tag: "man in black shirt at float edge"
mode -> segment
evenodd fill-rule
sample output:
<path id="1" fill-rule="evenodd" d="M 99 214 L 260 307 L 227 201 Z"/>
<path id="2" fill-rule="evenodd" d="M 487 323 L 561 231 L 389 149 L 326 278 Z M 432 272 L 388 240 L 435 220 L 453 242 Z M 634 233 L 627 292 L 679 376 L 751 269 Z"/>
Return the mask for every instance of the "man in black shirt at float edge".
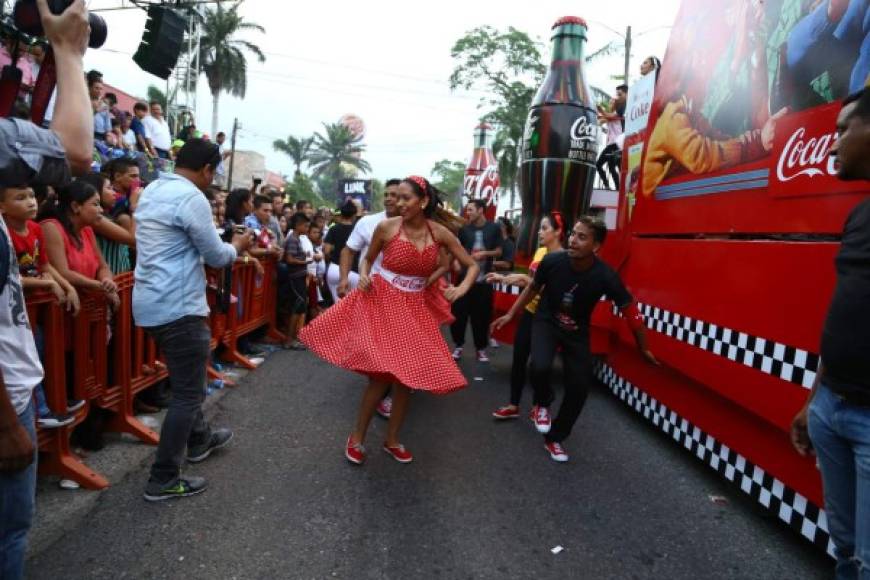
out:
<path id="1" fill-rule="evenodd" d="M 641 354 L 650 363 L 659 364 L 648 349 L 643 319 L 615 270 L 595 256 L 606 238 L 607 228 L 601 220 L 588 216 L 581 216 L 570 233 L 568 251 L 549 254 L 540 262 L 532 284 L 528 285 L 507 314 L 492 323 L 493 330 L 504 326 L 536 296 L 540 294 L 541 298 L 533 323 L 533 338 L 531 358 L 533 388 L 551 400 L 550 377 L 557 349 L 562 348 L 565 395 L 557 416 L 545 434 L 545 447 L 554 461 L 565 462 L 569 457 L 560 444 L 569 435 L 582 410 L 593 377 L 589 338 L 589 325 L 592 312 L 602 296 L 607 296 L 620 310 L 630 326 Z"/>
<path id="2" fill-rule="evenodd" d="M 854 208 L 847 219 L 842 236 L 841 247 L 836 260 L 837 281 L 821 337 L 821 358 L 813 389 L 805 405 L 793 420 L 791 431 L 792 444 L 802 456 L 815 450 L 822 478 L 829 531 L 835 547 L 837 579 L 870 579 L 870 435 L 870 199 L 865 199 Z M 837 157 L 838 177 L 843 180 L 870 180 L 870 91 L 864 90 L 846 99 L 837 120 L 838 138 L 830 154 Z"/>

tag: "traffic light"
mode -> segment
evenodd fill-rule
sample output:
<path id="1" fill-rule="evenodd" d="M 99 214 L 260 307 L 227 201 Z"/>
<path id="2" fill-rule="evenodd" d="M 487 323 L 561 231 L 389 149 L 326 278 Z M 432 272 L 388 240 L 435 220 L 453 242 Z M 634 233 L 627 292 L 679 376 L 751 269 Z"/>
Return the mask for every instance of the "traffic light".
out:
<path id="1" fill-rule="evenodd" d="M 171 9 L 162 6 L 152 5 L 147 10 L 147 19 L 141 42 L 133 58 L 141 69 L 163 79 L 167 79 L 175 66 L 182 48 L 187 24 L 186 20 L 183 16 Z"/>

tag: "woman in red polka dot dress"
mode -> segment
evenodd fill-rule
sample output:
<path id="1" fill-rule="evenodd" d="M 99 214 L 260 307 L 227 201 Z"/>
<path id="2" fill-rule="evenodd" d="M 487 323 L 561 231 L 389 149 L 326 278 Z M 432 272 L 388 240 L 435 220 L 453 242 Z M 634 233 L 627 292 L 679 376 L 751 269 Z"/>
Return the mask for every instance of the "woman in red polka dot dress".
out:
<path id="1" fill-rule="evenodd" d="M 411 389 L 445 394 L 466 386 L 467 381 L 453 360 L 438 325 L 451 321 L 450 303 L 466 294 L 476 279 L 478 267 L 449 229 L 435 220 L 446 213 L 441 207 L 438 190 L 421 177 L 412 176 L 402 181 L 398 189 L 397 205 L 400 217 L 386 219 L 378 225 L 367 253 L 360 262 L 358 288 L 306 326 L 299 338 L 310 350 L 334 365 L 367 375 L 370 382 L 363 396 L 354 430 L 347 440 L 345 454 L 350 463 L 362 464 L 366 456 L 363 444 L 367 429 L 376 407 L 390 386 L 394 385 L 392 407 L 384 450 L 399 462 L 408 463 L 414 458 L 398 441 L 398 432 L 404 419 Z M 446 249 L 468 270 L 460 286 L 446 286 L 441 283 L 438 266 L 441 247 Z M 383 250 L 382 268 L 370 278 L 370 267 Z"/>

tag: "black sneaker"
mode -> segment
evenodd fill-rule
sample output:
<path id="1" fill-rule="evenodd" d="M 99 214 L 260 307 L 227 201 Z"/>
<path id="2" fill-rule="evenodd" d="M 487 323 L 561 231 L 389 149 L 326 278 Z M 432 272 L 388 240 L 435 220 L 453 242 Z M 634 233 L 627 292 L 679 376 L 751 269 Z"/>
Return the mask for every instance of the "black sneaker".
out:
<path id="1" fill-rule="evenodd" d="M 68 414 L 59 414 L 49 413 L 48 415 L 39 417 L 37 419 L 38 426 L 43 429 L 50 429 L 62 427 L 71 424 L 75 419 L 74 415 Z"/>
<path id="2" fill-rule="evenodd" d="M 84 400 L 80 400 L 68 399 L 67 404 L 67 413 L 74 413 L 80 409 L 85 405 L 86 401 Z"/>
<path id="3" fill-rule="evenodd" d="M 153 481 L 149 481 L 145 488 L 144 499 L 150 502 L 156 502 L 176 498 L 186 497 L 198 494 L 207 489 L 207 483 L 205 478 L 192 476 L 179 477 L 167 483 L 163 484 Z"/>
<path id="4" fill-rule="evenodd" d="M 191 463 L 199 463 L 209 457 L 213 450 L 222 448 L 229 444 L 233 437 L 233 431 L 229 429 L 217 429 L 212 432 L 208 442 L 200 446 L 193 447 L 188 449 L 187 460 Z"/>

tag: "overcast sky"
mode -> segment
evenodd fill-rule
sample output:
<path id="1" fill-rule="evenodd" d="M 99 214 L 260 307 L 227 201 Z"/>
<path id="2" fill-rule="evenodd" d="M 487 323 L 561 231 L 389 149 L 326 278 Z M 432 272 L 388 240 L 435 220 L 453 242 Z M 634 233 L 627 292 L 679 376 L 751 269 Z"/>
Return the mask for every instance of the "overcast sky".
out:
<path id="1" fill-rule="evenodd" d="M 478 108 L 480 93 L 451 93 L 447 80 L 455 64 L 449 53 L 454 42 L 472 28 L 486 24 L 502 29 L 512 26 L 544 41 L 548 54 L 550 26 L 562 15 L 583 16 L 589 23 L 589 52 L 619 38 L 611 29 L 623 32 L 629 24 L 633 29 L 631 73 L 636 79 L 640 63 L 648 54 L 663 56 L 680 1 L 611 0 L 604 2 L 549 0 L 538 2 L 473 1 L 443 0 L 436 2 L 385 1 L 369 2 L 338 0 L 298 3 L 269 0 L 246 0 L 240 9 L 246 19 L 264 26 L 266 34 L 249 34 L 244 37 L 258 45 L 268 57 L 264 64 L 250 60 L 247 96 L 243 101 L 223 94 L 220 99 L 219 129 L 229 133 L 235 116 L 242 126 L 236 147 L 264 153 L 269 170 L 292 175 L 290 158 L 273 151 L 271 143 L 277 138 L 308 135 L 349 112 L 361 116 L 366 124 L 366 158 L 373 167 L 372 176 L 380 179 L 417 173 L 427 175 L 439 159 L 467 161 L 472 153 L 472 131 L 483 111 Z M 145 23 L 144 10 L 102 11 L 110 32 L 104 48 L 87 52 L 85 66 L 103 71 L 107 82 L 135 95 L 144 95 L 149 83 L 165 88 L 165 82 L 140 70 L 132 60 Z M 611 76 L 624 70 L 621 54 L 595 62 L 587 68 L 592 84 L 613 90 Z M 196 104 L 198 127 L 210 131 L 212 99 L 202 76 Z M 90 0 L 91 9 L 119 5 L 122 0 Z"/>

